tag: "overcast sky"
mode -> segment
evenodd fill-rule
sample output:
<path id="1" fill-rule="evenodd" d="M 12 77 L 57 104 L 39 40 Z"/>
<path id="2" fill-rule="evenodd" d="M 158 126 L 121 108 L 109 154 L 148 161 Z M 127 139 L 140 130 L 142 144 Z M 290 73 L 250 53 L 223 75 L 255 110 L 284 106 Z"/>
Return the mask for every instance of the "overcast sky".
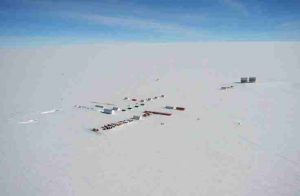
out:
<path id="1" fill-rule="evenodd" d="M 0 0 L 0 46 L 11 45 L 46 44 L 51 43 L 60 44 L 111 41 L 166 42 L 189 41 L 237 41 L 242 40 L 247 41 L 251 40 L 260 41 L 300 41 L 300 0 L 189 0 L 125 0 L 121 1 L 117 0 L 14 0 Z"/>

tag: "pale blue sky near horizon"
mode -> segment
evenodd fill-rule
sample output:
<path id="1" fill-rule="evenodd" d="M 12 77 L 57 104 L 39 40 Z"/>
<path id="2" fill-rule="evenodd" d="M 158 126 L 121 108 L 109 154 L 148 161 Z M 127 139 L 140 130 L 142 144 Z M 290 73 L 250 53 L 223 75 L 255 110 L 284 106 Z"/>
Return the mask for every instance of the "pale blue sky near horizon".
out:
<path id="1" fill-rule="evenodd" d="M 300 41 L 300 0 L 267 0 L 263 1 L 257 0 L 144 0 L 130 0 L 126 1 L 112 0 L 46 0 L 42 1 L 34 0 L 0 0 L 0 46 L 19 46 L 76 43 L 113 42 L 161 42 L 228 41 Z"/>

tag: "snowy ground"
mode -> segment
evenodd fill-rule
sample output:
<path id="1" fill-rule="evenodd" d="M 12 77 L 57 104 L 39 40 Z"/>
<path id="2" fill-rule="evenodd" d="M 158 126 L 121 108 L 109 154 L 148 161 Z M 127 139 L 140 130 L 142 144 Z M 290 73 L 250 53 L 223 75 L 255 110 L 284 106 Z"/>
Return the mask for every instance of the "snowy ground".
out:
<path id="1" fill-rule="evenodd" d="M 248 196 L 257 195 L 287 196 L 300 195 L 300 124 L 299 120 L 300 112 L 300 43 L 284 42 L 225 43 L 131 44 L 102 44 L 36 48 L 0 49 L 0 88 L 1 94 L 0 109 L 0 195 L 135 195 L 244 195 Z M 158 96 L 162 94 L 167 97 L 147 103 L 144 107 L 128 112 L 118 112 L 113 116 L 83 109 L 74 108 L 74 105 L 92 106 L 93 102 L 112 103 L 124 108 L 133 103 L 122 99 L 126 96 L 137 99 Z M 91 132 L 89 128 L 100 127 L 107 123 L 125 119 L 141 113 L 144 109 L 171 112 L 172 116 L 152 116 L 129 125 L 116 128 L 101 134 Z M 242 76 L 257 76 L 256 84 L 243 84 L 237 83 Z M 185 106 L 187 111 L 164 110 L 165 105 Z M 235 86 L 226 90 L 220 90 L 220 86 Z"/>

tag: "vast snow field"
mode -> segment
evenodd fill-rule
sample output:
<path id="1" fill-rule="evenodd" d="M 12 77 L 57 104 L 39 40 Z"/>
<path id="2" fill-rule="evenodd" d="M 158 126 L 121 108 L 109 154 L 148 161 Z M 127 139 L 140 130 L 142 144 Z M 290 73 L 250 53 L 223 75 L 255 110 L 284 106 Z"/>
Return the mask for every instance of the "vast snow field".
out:
<path id="1" fill-rule="evenodd" d="M 287 196 L 300 195 L 300 76 L 300 43 L 294 42 L 223 42 L 217 43 L 171 43 L 159 44 L 123 43 L 58 46 L 34 48 L 0 49 L 0 90 L 1 94 L 0 109 L 0 190 L 2 196 L 15 195 L 29 196 L 38 195 L 171 195 L 200 195 Z M 124 97 L 141 99 L 162 95 L 167 97 L 145 103 L 144 107 L 109 115 L 98 112 L 75 108 L 74 105 L 94 106 L 92 102 L 111 103 L 123 108 L 134 104 L 129 100 L 123 100 Z M 99 133 L 93 132 L 89 129 L 128 118 L 145 110 L 172 112 L 172 116 L 164 116 L 154 115 L 127 125 Z M 243 77 L 257 76 L 257 83 L 242 84 L 237 82 Z M 186 107 L 185 111 L 168 110 L 163 108 L 167 105 Z M 220 86 L 235 86 L 226 90 L 220 90 Z"/>

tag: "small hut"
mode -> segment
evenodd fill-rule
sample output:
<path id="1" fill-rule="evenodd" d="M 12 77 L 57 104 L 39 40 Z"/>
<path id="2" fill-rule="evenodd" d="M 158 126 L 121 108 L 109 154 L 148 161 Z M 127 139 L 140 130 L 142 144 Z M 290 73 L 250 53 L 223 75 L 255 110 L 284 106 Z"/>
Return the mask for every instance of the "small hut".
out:
<path id="1" fill-rule="evenodd" d="M 134 115 L 133 118 L 135 120 L 141 120 L 142 118 L 142 116 Z"/>
<path id="2" fill-rule="evenodd" d="M 255 83 L 256 81 L 256 77 L 249 77 L 249 83 Z"/>
<path id="3" fill-rule="evenodd" d="M 108 114 L 114 114 L 116 112 L 112 109 L 106 109 L 106 107 L 103 111 L 103 113 Z"/>
<path id="4" fill-rule="evenodd" d="M 115 111 L 119 111 L 122 110 L 118 107 L 115 106 L 111 109 Z"/>
<path id="5" fill-rule="evenodd" d="M 175 107 L 173 106 L 167 106 L 164 108 L 169 109 L 175 109 Z"/>
<path id="6" fill-rule="evenodd" d="M 248 82 L 248 78 L 246 77 L 241 77 L 240 82 L 243 83 L 247 83 Z"/>

